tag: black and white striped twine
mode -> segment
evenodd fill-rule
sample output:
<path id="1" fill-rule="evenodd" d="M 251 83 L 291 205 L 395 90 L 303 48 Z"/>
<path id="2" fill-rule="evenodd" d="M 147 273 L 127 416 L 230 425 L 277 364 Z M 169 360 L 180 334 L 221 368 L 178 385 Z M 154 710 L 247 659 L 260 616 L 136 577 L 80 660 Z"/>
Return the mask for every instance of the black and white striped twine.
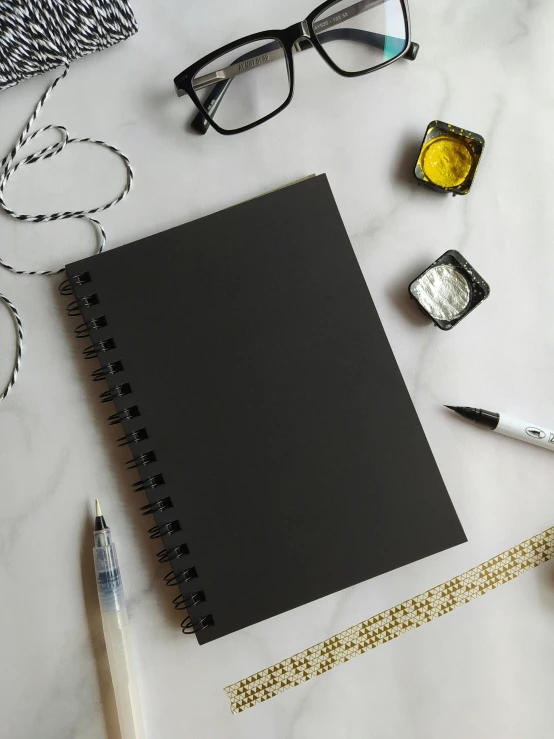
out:
<path id="1" fill-rule="evenodd" d="M 23 344 L 23 326 L 18 311 L 10 300 L 0 292 L 0 299 L 8 308 L 11 312 L 16 326 L 17 341 L 16 356 L 13 369 L 7 385 L 0 395 L 0 401 L 5 399 L 16 382 L 20 367 Z"/>
<path id="2" fill-rule="evenodd" d="M 49 86 L 38 102 L 14 146 L 0 164 L 0 207 L 15 220 L 30 222 L 48 222 L 75 218 L 90 222 L 97 231 L 99 238 L 96 253 L 102 253 L 106 243 L 106 233 L 100 222 L 91 216 L 115 206 L 127 196 L 133 184 L 133 170 L 128 158 L 117 148 L 103 141 L 89 138 L 71 138 L 65 126 L 51 124 L 31 132 L 32 128 L 44 104 L 60 81 L 66 77 L 71 60 L 118 42 L 137 32 L 136 22 L 126 0 L 112 0 L 100 3 L 96 0 L 71 0 L 54 3 L 50 0 L 36 0 L 25 5 L 8 0 L 0 0 L 0 26 L 2 30 L 0 43 L 0 77 L 0 90 L 15 84 L 20 80 L 62 65 L 64 69 Z M 92 209 L 32 215 L 17 213 L 5 203 L 5 189 L 9 180 L 20 167 L 53 157 L 61 152 L 68 144 L 89 143 L 104 147 L 120 157 L 126 168 L 126 184 L 121 194 L 108 203 Z M 14 369 L 5 389 L 0 395 L 0 401 L 6 397 L 15 384 L 19 372 L 23 345 L 23 331 L 21 319 L 13 303 L 0 292 L 0 299 L 11 311 L 17 327 L 17 345 Z M 40 134 L 55 129 L 60 135 L 60 141 L 14 162 L 19 150 Z M 14 274 L 40 276 L 56 275 L 64 271 L 64 267 L 53 270 L 25 270 L 12 266 L 0 257 L 0 265 Z"/>
<path id="3" fill-rule="evenodd" d="M 100 238 L 97 253 L 102 252 L 106 242 L 106 235 L 104 229 L 98 220 L 89 216 L 106 210 L 116 205 L 126 197 L 132 186 L 134 177 L 132 167 L 126 155 L 115 147 L 103 141 L 89 138 L 70 138 L 67 129 L 62 125 L 51 124 L 31 132 L 32 127 L 45 102 L 60 81 L 67 75 L 69 67 L 66 61 L 64 71 L 53 81 L 40 99 L 14 147 L 0 164 L 0 206 L 7 214 L 20 221 L 33 222 L 48 222 L 76 218 L 88 221 L 99 231 Z M 61 152 L 68 145 L 74 143 L 89 143 L 103 146 L 117 155 L 123 160 L 128 174 L 124 190 L 114 199 L 106 204 L 89 210 L 60 212 L 49 214 L 40 214 L 34 215 L 17 213 L 6 204 L 4 195 L 7 182 L 20 167 L 53 157 Z M 46 147 L 14 163 L 15 158 L 20 149 L 37 136 L 48 130 L 57 130 L 61 135 L 61 141 Z M 14 267 L 0 257 L 0 265 L 16 274 L 45 276 L 58 274 L 64 271 L 64 267 L 54 270 L 25 270 Z"/>

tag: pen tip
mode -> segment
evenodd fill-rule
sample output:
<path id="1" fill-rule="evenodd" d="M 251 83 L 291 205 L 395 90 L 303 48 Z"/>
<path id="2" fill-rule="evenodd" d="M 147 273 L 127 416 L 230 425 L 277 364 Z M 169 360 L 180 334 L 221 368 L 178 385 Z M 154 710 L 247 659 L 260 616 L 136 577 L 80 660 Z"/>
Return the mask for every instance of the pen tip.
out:
<path id="1" fill-rule="evenodd" d="M 96 517 L 101 517 L 102 515 L 100 504 L 98 499 L 95 499 L 95 503 Z"/>
<path id="2" fill-rule="evenodd" d="M 448 405 L 445 405 L 444 407 L 454 411 L 457 411 L 457 407 Z"/>

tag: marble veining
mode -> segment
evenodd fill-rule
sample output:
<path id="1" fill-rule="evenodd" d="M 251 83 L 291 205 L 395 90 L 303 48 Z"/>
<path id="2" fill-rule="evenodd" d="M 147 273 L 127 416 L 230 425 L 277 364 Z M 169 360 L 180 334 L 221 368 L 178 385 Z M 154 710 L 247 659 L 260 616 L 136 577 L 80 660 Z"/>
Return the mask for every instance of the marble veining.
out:
<path id="1" fill-rule="evenodd" d="M 186 128 L 194 113 L 190 102 L 173 94 L 172 78 L 194 60 L 241 35 L 288 25 L 311 12 L 315 0 L 183 2 L 132 0 L 140 29 L 134 39 L 75 63 L 37 122 L 65 124 L 74 134 L 112 141 L 130 156 L 137 184 L 124 204 L 100 216 L 112 248 L 253 197 L 314 172 L 327 173 L 361 267 L 442 474 L 468 536 L 468 543 L 201 648 L 180 633 L 181 615 L 170 607 L 171 596 L 138 508 L 144 500 L 130 489 L 136 477 L 124 471 L 121 454 L 89 376 L 92 363 L 84 361 L 54 279 L 33 279 L 0 272 L 0 288 L 18 305 L 27 332 L 20 382 L 0 411 L 0 562 L 1 734 L 12 739 L 109 739 L 119 736 L 93 579 L 91 522 L 93 499 L 100 495 L 114 533 L 127 592 L 147 737 L 211 739 L 347 739 L 363 737 L 386 739 L 551 738 L 554 587 L 550 563 L 452 614 L 239 716 L 232 716 L 223 687 L 459 574 L 507 547 L 553 525 L 552 454 L 454 421 L 441 407 L 445 404 L 488 406 L 551 425 L 554 412 L 554 337 L 548 321 L 554 296 L 553 195 L 552 161 L 543 154 L 554 124 L 554 74 L 550 38 L 554 20 L 553 3 L 522 0 L 411 2 L 413 37 L 422 46 L 417 62 L 400 62 L 367 78 L 342 79 L 310 52 L 297 56 L 296 96 L 289 108 L 272 121 L 243 136 L 195 135 Z M 78 147 L 18 173 L 10 184 L 9 203 L 24 213 L 91 207 L 114 196 L 124 175 L 118 161 Z M 491 298 L 448 335 L 434 328 L 408 297 L 408 284 L 448 248 L 458 249 L 491 284 Z M 417 186 L 412 171 L 427 123 L 438 118 L 483 134 L 487 144 L 473 190 L 466 198 L 446 197 Z M 20 224 L 0 213 L 0 249 L 5 260 L 44 270 L 93 252 L 93 235 L 82 223 Z M 0 152 L 7 152 L 51 75 L 1 92 Z M 7 377 L 12 362 L 13 333 L 0 305 L 0 377 Z"/>

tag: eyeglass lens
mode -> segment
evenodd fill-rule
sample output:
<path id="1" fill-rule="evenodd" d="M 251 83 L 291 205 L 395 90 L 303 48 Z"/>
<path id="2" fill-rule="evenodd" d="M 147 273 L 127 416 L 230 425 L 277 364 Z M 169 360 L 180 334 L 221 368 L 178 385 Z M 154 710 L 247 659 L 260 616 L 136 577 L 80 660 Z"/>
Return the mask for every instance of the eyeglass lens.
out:
<path id="1" fill-rule="evenodd" d="M 235 130 L 259 121 L 274 112 L 285 103 L 290 91 L 290 84 L 287 63 L 283 47 L 280 41 L 268 38 L 240 46 L 214 60 L 196 74 L 193 80 L 193 86 L 198 91 L 206 87 L 209 93 L 213 93 L 218 85 L 225 89 L 225 95 L 218 100 L 217 112 L 213 109 L 209 113 L 216 118 L 218 125 L 225 130 Z"/>
<path id="2" fill-rule="evenodd" d="M 340 0 L 326 9 L 314 20 L 313 30 L 328 56 L 344 72 L 361 72 L 370 70 L 397 57 L 405 51 L 408 41 L 408 29 L 401 0 L 363 0 L 354 3 L 350 0 Z"/>

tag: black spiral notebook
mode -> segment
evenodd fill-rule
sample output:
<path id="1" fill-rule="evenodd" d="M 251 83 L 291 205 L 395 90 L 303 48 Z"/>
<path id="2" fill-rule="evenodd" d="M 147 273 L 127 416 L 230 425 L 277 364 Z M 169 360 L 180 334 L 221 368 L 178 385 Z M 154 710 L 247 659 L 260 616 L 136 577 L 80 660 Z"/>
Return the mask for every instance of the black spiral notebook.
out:
<path id="1" fill-rule="evenodd" d="M 122 424 L 122 443 L 128 444 L 141 478 L 134 488 L 145 491 L 154 524 L 148 533 L 164 545 L 158 557 L 170 567 L 165 578 L 176 607 L 184 611 L 183 630 L 194 633 L 202 644 L 466 541 L 377 314 L 325 176 L 318 176 L 218 213 L 67 266 L 66 292 L 73 289 L 75 299 L 67 312 L 83 316 L 76 335 L 89 339 L 84 355 L 100 360 L 93 379 L 103 381 L 101 400 L 116 404 L 109 422 Z"/>

